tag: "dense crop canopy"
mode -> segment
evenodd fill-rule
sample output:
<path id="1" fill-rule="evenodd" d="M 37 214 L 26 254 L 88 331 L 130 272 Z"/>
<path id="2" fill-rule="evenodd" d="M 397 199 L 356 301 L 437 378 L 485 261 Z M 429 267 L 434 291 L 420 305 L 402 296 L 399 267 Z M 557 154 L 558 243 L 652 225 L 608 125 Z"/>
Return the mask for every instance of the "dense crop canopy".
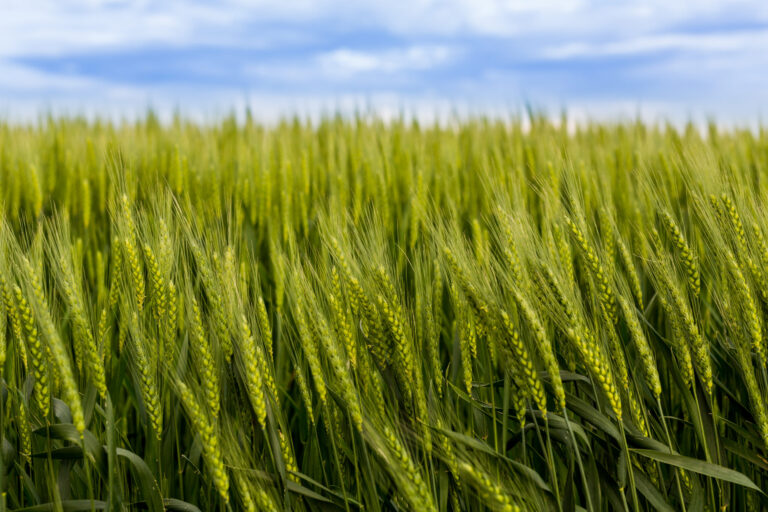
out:
<path id="1" fill-rule="evenodd" d="M 294 120 L 269 127 L 228 119 L 209 127 L 177 120 L 163 127 L 151 114 L 142 122 L 118 124 L 51 119 L 34 126 L 0 125 L 0 481 L 3 510 L 502 510 L 763 510 L 768 503 L 768 410 L 767 340 L 768 298 L 768 134 L 734 131 L 658 128 L 638 123 L 586 126 L 570 132 L 539 117 L 504 123 L 470 119 L 445 127 L 361 119 L 328 119 L 314 125 Z"/>

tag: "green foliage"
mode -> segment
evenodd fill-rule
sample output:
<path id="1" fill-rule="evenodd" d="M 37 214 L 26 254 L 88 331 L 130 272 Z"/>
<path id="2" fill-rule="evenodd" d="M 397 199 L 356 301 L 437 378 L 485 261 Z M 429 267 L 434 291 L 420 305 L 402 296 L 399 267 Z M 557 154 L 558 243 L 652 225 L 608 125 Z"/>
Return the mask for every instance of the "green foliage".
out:
<path id="1" fill-rule="evenodd" d="M 768 404 L 765 326 L 768 317 L 768 133 L 664 128 L 635 123 L 584 126 L 571 132 L 540 117 L 498 123 L 480 119 L 424 127 L 415 122 L 328 118 L 316 124 L 293 119 L 268 127 L 231 118 L 205 127 L 177 118 L 163 127 L 151 113 L 142 122 L 114 124 L 76 119 L 47 119 L 34 126 L 0 125 L 0 510 L 506 510 L 764 510 L 768 505 Z"/>

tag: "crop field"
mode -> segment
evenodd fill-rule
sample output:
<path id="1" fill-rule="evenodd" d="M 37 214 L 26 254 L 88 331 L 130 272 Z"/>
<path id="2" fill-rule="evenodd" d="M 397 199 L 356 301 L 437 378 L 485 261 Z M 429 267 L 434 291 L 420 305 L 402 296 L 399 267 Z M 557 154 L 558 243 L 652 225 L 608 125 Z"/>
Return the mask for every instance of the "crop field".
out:
<path id="1" fill-rule="evenodd" d="M 474 118 L 441 126 L 363 118 L 289 119 L 271 126 L 229 118 L 206 126 L 177 118 L 163 125 L 150 112 L 141 121 L 120 123 L 48 118 L 31 125 L 0 123 L 0 511 L 168 510 L 173 511 L 451 511 L 768 510 L 768 474 L 768 132 L 625 124 L 587 124 L 570 131 L 540 116 L 501 122 Z"/>

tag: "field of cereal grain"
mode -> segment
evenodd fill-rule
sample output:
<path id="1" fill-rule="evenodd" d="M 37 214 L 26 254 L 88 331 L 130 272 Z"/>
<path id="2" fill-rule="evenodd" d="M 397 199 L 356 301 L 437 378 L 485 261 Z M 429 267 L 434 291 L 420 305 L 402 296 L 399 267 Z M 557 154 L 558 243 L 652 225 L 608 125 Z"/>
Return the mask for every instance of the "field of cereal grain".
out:
<path id="1" fill-rule="evenodd" d="M 67 118 L 0 127 L 0 360 L 1 510 L 299 511 L 494 510 L 764 510 L 768 501 L 768 382 L 765 321 L 768 317 L 768 133 L 637 124 L 587 124 L 570 132 L 541 117 L 503 122 L 475 118 L 444 126 L 360 118 L 329 118 L 313 123 L 288 119 L 271 127 L 228 119 L 207 126 L 176 119 L 164 126 L 150 114 L 140 121 L 122 124 Z"/>

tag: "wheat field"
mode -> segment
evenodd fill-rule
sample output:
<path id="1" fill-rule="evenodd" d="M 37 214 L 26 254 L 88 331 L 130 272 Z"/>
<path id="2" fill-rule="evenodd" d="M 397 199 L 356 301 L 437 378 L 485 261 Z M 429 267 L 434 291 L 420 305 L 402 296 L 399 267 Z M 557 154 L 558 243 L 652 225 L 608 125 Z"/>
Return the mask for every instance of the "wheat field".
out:
<path id="1" fill-rule="evenodd" d="M 435 125 L 365 118 L 287 119 L 270 127 L 232 117 L 207 126 L 177 118 L 163 124 L 150 112 L 140 121 L 122 123 L 51 117 L 34 124 L 0 124 L 0 488 L 0 511 L 170 510 L 182 512 L 280 510 L 455 511 L 766 510 L 768 503 L 768 382 L 765 322 L 768 317 L 768 132 L 626 123 L 583 125 L 571 131 L 541 115 L 504 120 L 470 119 Z"/>

